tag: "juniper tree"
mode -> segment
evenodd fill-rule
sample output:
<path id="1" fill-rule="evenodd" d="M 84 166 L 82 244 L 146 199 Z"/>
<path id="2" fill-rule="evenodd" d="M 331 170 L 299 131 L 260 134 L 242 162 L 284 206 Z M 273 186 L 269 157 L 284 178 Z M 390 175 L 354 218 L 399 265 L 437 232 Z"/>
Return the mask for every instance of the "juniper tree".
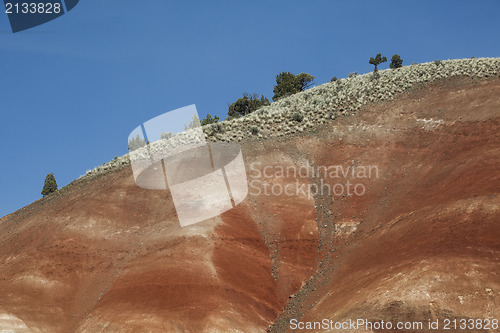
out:
<path id="1" fill-rule="evenodd" d="M 389 65 L 391 69 L 394 69 L 402 67 L 403 60 L 402 60 L 398 54 L 394 54 L 391 59 L 391 61 L 390 65 Z"/>
<path id="2" fill-rule="evenodd" d="M 259 98 L 257 94 L 251 95 L 247 93 L 244 93 L 242 98 L 240 98 L 229 106 L 228 115 L 232 118 L 243 116 L 251 113 L 261 108 L 262 107 L 270 104 L 269 100 L 263 95 Z"/>
<path id="3" fill-rule="evenodd" d="M 281 98 L 289 96 L 304 90 L 311 86 L 313 81 L 315 77 L 307 73 L 302 73 L 295 75 L 289 72 L 282 72 L 276 76 L 276 84 L 273 89 L 274 96 L 272 97 L 273 101 L 276 101 Z"/>
<path id="4" fill-rule="evenodd" d="M 382 63 L 387 61 L 387 58 L 384 56 L 383 58 L 380 52 L 379 54 L 377 54 L 375 58 L 371 57 L 370 58 L 369 63 L 375 66 L 374 71 L 375 72 L 379 71 L 378 70 L 377 66 Z"/>
<path id="5" fill-rule="evenodd" d="M 44 196 L 48 195 L 51 193 L 55 192 L 58 188 L 55 178 L 53 173 L 49 173 L 51 174 L 47 174 L 41 194 Z"/>
<path id="6" fill-rule="evenodd" d="M 219 121 L 219 117 L 217 116 L 212 117 L 210 114 L 207 114 L 206 118 L 201 121 L 201 125 L 204 126 L 209 124 L 216 123 Z"/>

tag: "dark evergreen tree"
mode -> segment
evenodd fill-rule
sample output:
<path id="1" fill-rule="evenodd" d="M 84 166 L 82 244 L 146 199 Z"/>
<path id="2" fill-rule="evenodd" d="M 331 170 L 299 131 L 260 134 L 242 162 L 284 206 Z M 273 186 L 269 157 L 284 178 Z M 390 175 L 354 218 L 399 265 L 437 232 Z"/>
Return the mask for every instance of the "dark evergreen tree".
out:
<path id="1" fill-rule="evenodd" d="M 51 193 L 55 192 L 58 188 L 55 178 L 53 173 L 51 173 L 46 176 L 43 188 L 41 192 L 42 195 L 45 196 L 50 194 Z"/>
<path id="2" fill-rule="evenodd" d="M 276 84 L 273 89 L 274 96 L 273 97 L 273 101 L 276 101 L 281 98 L 289 96 L 304 90 L 311 86 L 313 81 L 315 77 L 307 73 L 303 73 L 296 75 L 289 72 L 282 72 L 276 76 Z"/>
<path id="3" fill-rule="evenodd" d="M 402 67 L 403 60 L 402 60 L 398 54 L 394 54 L 391 59 L 390 68 L 393 69 L 399 68 Z"/>
<path id="4" fill-rule="evenodd" d="M 258 94 L 249 95 L 251 94 L 244 93 L 242 98 L 240 98 L 229 106 L 228 115 L 229 117 L 233 118 L 242 116 L 247 115 L 271 103 L 269 101 L 263 94 L 259 100 Z"/>
<path id="5" fill-rule="evenodd" d="M 382 63 L 387 61 L 387 58 L 384 56 L 383 58 L 380 52 L 379 54 L 377 54 L 375 58 L 371 57 L 370 58 L 369 63 L 375 66 L 374 71 L 375 72 L 377 72 L 378 69 L 377 66 Z"/>
<path id="6" fill-rule="evenodd" d="M 201 125 L 204 126 L 209 124 L 216 123 L 219 121 L 219 117 L 217 116 L 212 117 L 210 114 L 207 114 L 206 118 L 201 121 Z"/>
<path id="7" fill-rule="evenodd" d="M 298 81 L 300 89 L 300 91 L 306 90 L 308 88 L 312 85 L 315 78 L 315 77 L 307 73 L 301 73 L 296 76 L 296 80 Z"/>

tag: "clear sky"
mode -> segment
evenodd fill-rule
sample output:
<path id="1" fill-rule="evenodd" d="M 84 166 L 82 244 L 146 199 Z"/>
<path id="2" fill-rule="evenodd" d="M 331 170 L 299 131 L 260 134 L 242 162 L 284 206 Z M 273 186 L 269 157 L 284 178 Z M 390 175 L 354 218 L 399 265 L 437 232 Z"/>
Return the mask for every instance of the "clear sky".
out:
<path id="1" fill-rule="evenodd" d="M 253 1 L 82 0 L 73 10 L 58 19 L 30 30 L 12 34 L 6 13 L 0 12 L 0 51 L 2 63 L 0 82 L 1 141 L 3 145 L 0 167 L 0 217 L 8 214 L 38 199 L 47 173 L 53 172 L 61 188 L 90 169 L 127 152 L 127 139 L 130 132 L 143 122 L 170 110 L 196 103 L 201 118 L 208 113 L 225 118 L 228 106 L 245 92 L 263 94 L 271 99 L 276 74 L 282 71 L 306 72 L 316 76 L 315 84 L 325 83 L 333 76 L 346 77 L 349 72 L 365 73 L 373 69 L 367 60 L 381 51 L 388 59 L 395 53 L 401 54 L 405 65 L 442 59 L 500 56 L 500 0 L 366 1 L 295 1 L 291 0 Z"/>

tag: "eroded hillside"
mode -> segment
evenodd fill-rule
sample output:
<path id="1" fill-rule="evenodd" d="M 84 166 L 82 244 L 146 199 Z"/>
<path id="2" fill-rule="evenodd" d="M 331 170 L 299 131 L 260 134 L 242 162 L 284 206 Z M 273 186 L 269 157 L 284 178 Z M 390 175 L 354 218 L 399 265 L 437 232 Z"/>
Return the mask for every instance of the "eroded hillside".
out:
<path id="1" fill-rule="evenodd" d="M 497 60 L 490 61 L 484 75 L 432 77 L 432 82 L 391 92 L 391 99 L 375 97 L 352 110 L 323 101 L 316 117 L 312 108 L 303 110 L 307 119 L 302 125 L 290 122 L 285 109 L 279 116 L 269 110 L 267 119 L 279 118 L 280 130 L 263 121 L 260 135 L 240 141 L 249 180 L 254 185 L 245 201 L 234 209 L 208 221 L 180 228 L 169 192 L 137 188 L 130 167 L 119 160 L 120 168 L 80 179 L 61 192 L 38 201 L 0 220 L 0 331 L 29 332 L 237 332 L 290 331 L 290 321 L 344 320 L 349 318 L 425 321 L 438 318 L 500 318 L 500 228 L 499 221 L 500 83 Z M 351 174 L 337 178 L 330 174 L 282 175 L 275 171 L 306 167 L 376 167 L 377 172 L 365 177 Z M 291 185 L 332 189 L 347 182 L 364 185 L 364 194 L 323 192 L 257 193 L 256 188 Z M 241 137 L 256 119 L 250 118 L 229 126 L 242 125 Z M 239 138 L 238 133 L 228 128 L 219 139 Z M 295 106 L 293 99 L 305 98 L 304 93 L 279 102 Z"/>

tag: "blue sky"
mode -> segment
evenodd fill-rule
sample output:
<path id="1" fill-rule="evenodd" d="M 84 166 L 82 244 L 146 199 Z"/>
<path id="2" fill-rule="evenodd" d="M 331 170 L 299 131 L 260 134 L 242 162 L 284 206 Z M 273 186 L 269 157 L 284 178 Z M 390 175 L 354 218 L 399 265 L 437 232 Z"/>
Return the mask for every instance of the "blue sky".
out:
<path id="1" fill-rule="evenodd" d="M 0 217 L 8 214 L 38 199 L 47 173 L 53 172 L 60 186 L 64 186 L 90 169 L 127 152 L 128 134 L 141 123 L 165 112 L 195 103 L 201 117 L 208 113 L 225 118 L 228 106 L 245 92 L 263 94 L 271 99 L 275 77 L 280 71 L 306 72 L 316 76 L 316 84 L 324 83 L 333 76 L 346 77 L 350 71 L 367 72 L 373 68 L 368 62 L 369 57 L 381 52 L 389 58 L 395 53 L 401 54 L 405 65 L 442 59 L 500 56 L 499 24 L 500 0 L 464 1 L 339 1 L 164 1 L 82 0 L 71 12 L 42 26 L 15 34 L 11 32 L 6 14 L 0 12 L 0 52 L 3 66 L 0 80 L 1 140 L 4 144 L 0 166 Z"/>

